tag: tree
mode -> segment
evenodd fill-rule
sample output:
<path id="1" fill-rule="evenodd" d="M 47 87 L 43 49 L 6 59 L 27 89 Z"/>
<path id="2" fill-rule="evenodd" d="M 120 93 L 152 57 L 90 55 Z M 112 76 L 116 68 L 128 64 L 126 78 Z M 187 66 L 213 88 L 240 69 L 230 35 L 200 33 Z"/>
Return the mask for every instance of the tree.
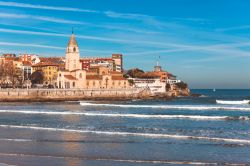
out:
<path id="1" fill-rule="evenodd" d="M 180 82 L 175 84 L 178 88 L 183 89 L 187 89 L 188 87 L 188 85 L 187 84 L 183 82 Z"/>
<path id="2" fill-rule="evenodd" d="M 134 69 L 132 69 L 128 70 L 126 74 L 133 78 L 139 77 L 144 74 L 144 71 L 140 69 L 136 68 Z"/>
<path id="3" fill-rule="evenodd" d="M 33 84 L 42 84 L 44 79 L 44 75 L 42 71 L 40 70 L 38 70 L 34 72 L 30 75 L 30 79 L 32 83 Z"/>

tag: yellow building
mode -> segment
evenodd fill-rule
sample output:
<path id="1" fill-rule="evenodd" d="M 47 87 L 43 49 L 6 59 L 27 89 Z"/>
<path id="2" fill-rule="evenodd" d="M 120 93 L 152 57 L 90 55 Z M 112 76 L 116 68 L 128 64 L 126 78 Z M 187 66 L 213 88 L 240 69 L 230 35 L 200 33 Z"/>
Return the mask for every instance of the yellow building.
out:
<path id="1" fill-rule="evenodd" d="M 115 68 L 110 69 L 110 65 L 103 65 L 102 59 L 103 60 L 108 58 L 98 58 L 100 62 L 92 66 L 87 65 L 81 68 L 79 49 L 74 34 L 72 34 L 69 41 L 66 51 L 66 61 L 65 70 L 59 71 L 57 81 L 58 88 L 67 89 L 75 88 L 76 89 L 126 89 L 131 87 L 127 79 L 123 77 L 122 68 L 122 54 L 113 54 L 111 60 L 114 60 Z M 88 61 L 82 61 L 82 65 L 83 64 Z M 85 70 L 81 69 L 86 68 Z"/>
<path id="2" fill-rule="evenodd" d="M 56 86 L 56 82 L 58 74 L 59 66 L 60 65 L 55 63 L 48 61 L 44 62 L 41 62 L 34 65 L 32 65 L 32 70 L 33 72 L 37 71 L 41 71 L 43 74 L 44 79 L 43 80 L 43 84 L 48 85 L 52 85 Z"/>

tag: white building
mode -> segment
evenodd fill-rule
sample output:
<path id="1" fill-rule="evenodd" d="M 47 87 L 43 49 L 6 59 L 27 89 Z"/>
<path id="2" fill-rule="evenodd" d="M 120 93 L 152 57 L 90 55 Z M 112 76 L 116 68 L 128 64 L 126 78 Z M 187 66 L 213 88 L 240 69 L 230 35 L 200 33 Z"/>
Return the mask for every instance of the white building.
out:
<path id="1" fill-rule="evenodd" d="M 182 82 L 181 80 L 173 79 L 168 79 L 165 81 L 169 84 L 174 84 Z"/>
<path id="2" fill-rule="evenodd" d="M 166 83 L 165 81 L 161 81 L 160 78 L 151 79 L 141 78 L 130 78 L 133 80 L 134 84 L 135 87 L 140 88 L 149 88 L 150 90 L 153 94 L 158 93 L 162 93 L 166 92 Z"/>

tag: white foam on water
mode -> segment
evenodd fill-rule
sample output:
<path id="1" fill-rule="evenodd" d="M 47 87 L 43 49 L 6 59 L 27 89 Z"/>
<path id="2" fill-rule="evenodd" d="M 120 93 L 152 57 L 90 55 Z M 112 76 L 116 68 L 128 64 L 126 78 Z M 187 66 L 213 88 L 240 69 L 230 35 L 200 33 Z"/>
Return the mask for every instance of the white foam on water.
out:
<path id="1" fill-rule="evenodd" d="M 4 163 L 0 163 L 0 166 L 18 166 L 16 165 L 12 165 Z"/>
<path id="2" fill-rule="evenodd" d="M 138 114 L 121 114 L 115 113 L 117 114 L 105 113 L 101 113 L 81 112 L 66 112 L 40 111 L 34 111 L 16 110 L 0 110 L 0 113 L 6 113 L 25 114 L 36 114 L 55 115 L 75 115 L 92 116 L 111 117 L 116 117 L 135 118 L 154 119 L 183 119 L 202 120 L 250 120 L 250 117 L 246 116 L 233 117 L 227 116 L 212 116 L 192 115 L 158 115 Z"/>
<path id="3" fill-rule="evenodd" d="M 7 141 L 20 142 L 31 142 L 34 140 L 28 139 L 12 139 L 4 138 L 0 138 L 0 141 Z"/>
<path id="4" fill-rule="evenodd" d="M 250 111 L 250 107 L 241 107 L 223 106 L 214 106 L 196 105 L 135 105 L 117 104 L 108 104 L 96 103 L 92 103 L 80 102 L 80 105 L 85 106 L 101 106 L 112 107 L 129 108 L 147 108 L 164 109 L 169 109 L 186 110 L 235 110 L 246 111 Z"/>
<path id="5" fill-rule="evenodd" d="M 208 137 L 198 136 L 177 135 L 162 134 L 148 133 L 141 133 L 123 132 L 105 131 L 86 130 L 67 129 L 61 128 L 48 128 L 44 127 L 26 126 L 7 125 L 0 125 L 0 127 L 7 128 L 27 129 L 41 130 L 50 131 L 60 131 L 67 132 L 84 133 L 97 134 L 102 135 L 106 135 L 125 136 L 137 136 L 153 138 L 163 138 L 182 139 L 187 139 L 206 140 L 211 141 L 226 142 L 241 143 L 250 144 L 250 140 L 241 139 L 225 138 Z"/>
<path id="6" fill-rule="evenodd" d="M 234 101 L 220 100 L 216 100 L 216 103 L 220 104 L 235 105 L 243 105 L 250 104 L 250 100 L 244 100 L 238 101 Z"/>
<path id="7" fill-rule="evenodd" d="M 113 161 L 122 162 L 137 163 L 144 163 L 159 164 L 176 164 L 181 165 L 179 164 L 192 165 L 219 165 L 216 163 L 212 163 L 202 162 L 198 162 L 182 161 L 171 161 L 155 160 L 132 160 L 126 159 L 128 160 L 120 159 L 98 159 L 96 160 L 107 161 Z"/>
<path id="8" fill-rule="evenodd" d="M 112 117 L 118 117 L 135 118 L 156 119 L 186 119 L 203 120 L 250 120 L 250 117 L 244 116 L 237 117 L 223 116 L 211 116 L 193 115 L 157 115 L 139 114 L 120 114 L 98 113 L 84 113 L 85 116 L 95 116 Z"/>
<path id="9" fill-rule="evenodd" d="M 84 115 L 84 113 L 78 112 L 66 111 L 68 112 L 64 111 L 66 112 L 51 111 L 37 111 L 21 110 L 0 110 L 0 113 L 10 113 L 25 114 L 41 114 L 56 115 Z"/>
<path id="10" fill-rule="evenodd" d="M 194 161 L 181 161 L 163 160 L 145 160 L 127 159 L 104 158 L 100 158 L 82 157 L 76 157 L 60 156 L 42 155 L 29 154 L 11 153 L 0 153 L 0 156 L 4 156 L 19 157 L 35 157 L 52 158 L 56 158 L 63 159 L 67 158 L 72 159 L 92 160 L 103 161 L 111 161 L 120 162 L 137 163 L 143 163 L 160 164 L 176 164 L 181 165 L 179 164 L 192 165 L 218 165 L 219 163 L 210 162 Z M 236 163 L 235 165 L 237 165 Z"/>

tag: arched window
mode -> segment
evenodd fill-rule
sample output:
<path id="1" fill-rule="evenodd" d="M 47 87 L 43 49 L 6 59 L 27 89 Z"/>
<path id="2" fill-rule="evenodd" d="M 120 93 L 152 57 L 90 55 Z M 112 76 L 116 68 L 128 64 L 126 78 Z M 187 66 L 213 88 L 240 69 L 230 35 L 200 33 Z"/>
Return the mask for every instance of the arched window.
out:
<path id="1" fill-rule="evenodd" d="M 76 48 L 74 46 L 73 51 L 76 52 Z"/>

